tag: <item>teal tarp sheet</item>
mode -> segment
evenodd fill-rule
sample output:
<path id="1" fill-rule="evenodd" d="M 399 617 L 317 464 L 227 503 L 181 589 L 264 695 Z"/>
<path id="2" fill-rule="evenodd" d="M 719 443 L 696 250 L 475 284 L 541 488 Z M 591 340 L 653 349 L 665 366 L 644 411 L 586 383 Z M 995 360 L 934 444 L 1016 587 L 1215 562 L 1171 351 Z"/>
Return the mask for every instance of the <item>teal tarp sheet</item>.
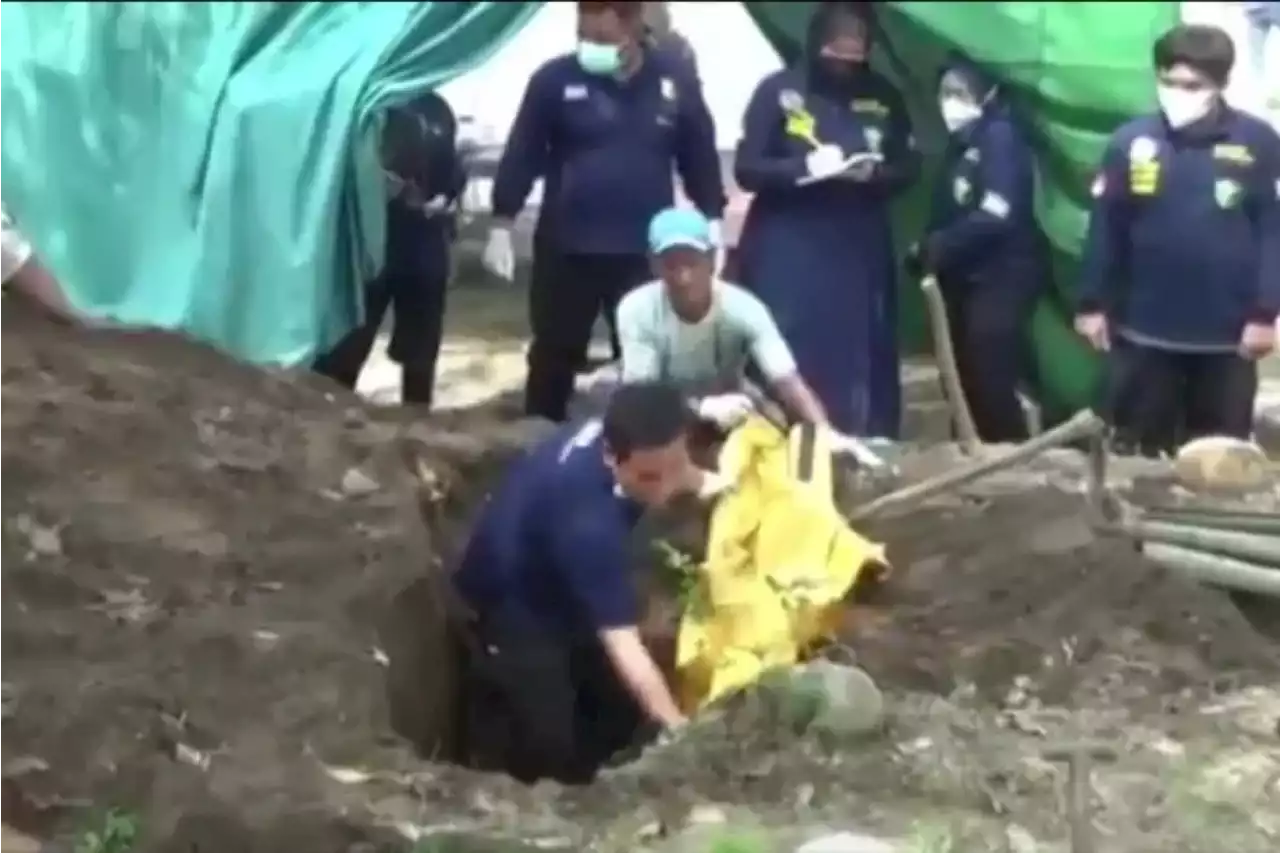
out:
<path id="1" fill-rule="evenodd" d="M 366 3 L 133 2 L 67 3 L 7 2 L 0 6 L 0 101 L 0 183 L 6 208 L 32 239 L 79 306 L 123 320 L 181 329 L 255 362 L 292 364 L 308 361 L 319 347 L 336 339 L 356 317 L 360 275 L 381 263 L 366 246 L 381 247 L 383 208 L 374 158 L 356 155 L 374 139 L 369 130 L 382 108 L 475 67 L 522 25 L 538 4 L 488 2 Z"/>
<path id="2" fill-rule="evenodd" d="M 383 208 L 370 132 L 381 109 L 476 66 L 525 24 L 540 3 L 244 3 L 7 3 L 0 5 L 2 132 L 0 143 L 4 202 L 81 305 L 129 321 L 180 328 L 255 362 L 301 363 L 349 328 L 359 310 L 358 284 L 380 264 Z M 896 80 L 911 104 L 926 152 L 940 150 L 943 136 L 933 111 L 933 78 L 945 50 L 958 46 L 992 67 L 1017 102 L 1041 149 L 1041 221 L 1059 253 L 1058 290 L 1069 291 L 1084 221 L 1084 190 L 1106 134 L 1127 116 L 1148 106 L 1152 89 L 1148 45 L 1178 18 L 1176 2 L 886 2 L 877 65 Z M 1045 400 L 1064 410 L 1088 404 L 1096 361 L 1072 333 L 1061 308 L 1049 301 L 1037 316 L 1034 333 Z M 782 55 L 793 54 L 813 3 L 749 2 L 746 8 Z M 907 288 L 904 317 L 907 340 L 919 343 L 925 324 L 915 288 Z M 926 185 L 901 206 L 900 236 L 911 236 L 921 220 Z"/>

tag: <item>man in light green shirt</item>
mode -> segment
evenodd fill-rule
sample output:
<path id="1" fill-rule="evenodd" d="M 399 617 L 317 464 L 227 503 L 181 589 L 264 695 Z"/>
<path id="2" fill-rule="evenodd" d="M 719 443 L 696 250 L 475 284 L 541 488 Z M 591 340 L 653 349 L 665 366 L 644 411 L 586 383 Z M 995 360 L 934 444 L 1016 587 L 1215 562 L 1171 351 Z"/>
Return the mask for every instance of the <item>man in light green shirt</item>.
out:
<path id="1" fill-rule="evenodd" d="M 654 217 L 649 230 L 649 244 L 659 279 L 635 289 L 622 299 L 617 312 L 617 324 L 622 347 L 621 382 L 661 380 L 676 383 L 694 398 L 699 416 L 728 430 L 749 416 L 755 406 L 744 391 L 747 367 L 752 363 L 774 395 L 797 420 L 826 424 L 826 416 L 820 403 L 799 374 L 790 349 L 764 304 L 747 290 L 715 277 L 715 242 L 711 223 L 699 211 L 671 207 Z"/>

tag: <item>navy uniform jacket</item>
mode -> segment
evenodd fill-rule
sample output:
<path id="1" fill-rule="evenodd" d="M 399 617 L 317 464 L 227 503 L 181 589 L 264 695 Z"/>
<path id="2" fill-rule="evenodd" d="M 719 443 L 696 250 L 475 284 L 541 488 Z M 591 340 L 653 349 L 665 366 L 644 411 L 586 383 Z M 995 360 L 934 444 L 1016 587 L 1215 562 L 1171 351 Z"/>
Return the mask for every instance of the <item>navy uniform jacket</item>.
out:
<path id="1" fill-rule="evenodd" d="M 1038 289 L 1044 282 L 1046 260 L 1034 213 L 1035 165 L 1033 151 L 1007 109 L 993 102 L 979 119 L 953 136 L 946 152 L 934 193 L 928 240 L 929 260 L 943 281 Z"/>
<path id="2" fill-rule="evenodd" d="M 444 196 L 453 208 L 466 188 L 468 174 L 457 145 L 458 125 L 455 113 L 444 98 L 431 91 L 404 106 L 389 111 L 384 137 L 384 163 L 398 177 L 413 184 L 417 201 L 424 202 L 438 195 Z M 452 210 L 427 216 L 422 210 L 412 207 L 403 195 L 391 199 L 388 206 L 386 263 L 389 270 L 431 275 L 447 280 L 449 267 L 449 251 L 456 229 L 455 215 Z"/>
<path id="3" fill-rule="evenodd" d="M 500 162 L 493 186 L 493 213 L 501 219 L 517 216 L 538 177 L 545 179 L 542 219 L 554 222 L 559 249 L 574 254 L 647 255 L 647 227 L 652 216 L 673 203 L 673 166 L 679 174 L 686 194 L 708 218 L 721 219 L 726 202 L 713 122 L 694 71 L 688 60 L 660 49 L 646 51 L 644 62 L 632 78 L 625 80 L 586 73 L 572 54 L 550 60 L 535 72 L 526 90 Z"/>
<path id="4" fill-rule="evenodd" d="M 630 536 L 641 515 L 640 507 L 619 494 L 612 473 L 605 463 L 600 420 L 560 430 L 517 463 L 484 506 L 453 579 L 460 594 L 478 613 L 482 621 L 496 619 L 518 620 L 528 627 L 565 637 L 592 637 L 599 630 L 638 624 L 640 610 L 629 569 Z"/>
<path id="5" fill-rule="evenodd" d="M 1246 321 L 1273 323 L 1280 312 L 1280 137 L 1265 121 L 1224 106 L 1215 115 L 1180 130 L 1171 129 L 1159 114 L 1137 118 L 1120 128 L 1109 142 L 1093 190 L 1094 200 L 1078 293 L 1082 312 L 1106 310 L 1122 336 L 1136 343 L 1187 351 L 1234 351 Z"/>
<path id="6" fill-rule="evenodd" d="M 740 282 L 766 303 L 792 349 L 802 374 L 821 400 L 835 428 L 849 435 L 895 436 L 899 428 L 900 406 L 895 269 L 897 265 L 891 222 L 891 201 L 918 178 L 920 166 L 909 115 L 899 94 L 885 78 L 867 69 L 838 84 L 800 66 L 771 74 L 760 81 L 746 109 L 734 167 L 738 185 L 754 195 L 739 241 Z M 862 183 L 838 178 L 798 186 L 807 173 L 806 156 L 813 150 L 814 136 L 819 143 L 838 145 L 846 155 L 877 152 L 885 158 L 870 180 Z"/>

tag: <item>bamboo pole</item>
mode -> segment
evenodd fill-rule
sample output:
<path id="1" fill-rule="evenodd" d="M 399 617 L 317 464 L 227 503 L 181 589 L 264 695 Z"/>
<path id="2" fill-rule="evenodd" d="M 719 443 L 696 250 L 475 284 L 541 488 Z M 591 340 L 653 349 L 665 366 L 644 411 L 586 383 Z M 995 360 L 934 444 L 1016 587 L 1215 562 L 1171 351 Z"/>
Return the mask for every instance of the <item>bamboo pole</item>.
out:
<path id="1" fill-rule="evenodd" d="M 986 476 L 1017 466 L 1048 450 L 1098 435 L 1105 429 L 1105 422 L 1092 411 L 1084 410 L 1062 424 L 1013 448 L 894 491 L 853 510 L 849 517 L 850 522 L 914 508 L 941 494 L 967 485 Z"/>
<path id="2" fill-rule="evenodd" d="M 960 377 L 952 338 L 948 321 L 946 303 L 935 275 L 929 274 L 922 279 L 921 287 L 929 317 L 934 344 L 935 360 L 941 375 L 944 391 L 961 448 L 969 455 L 975 455 L 981 451 L 981 443 Z"/>

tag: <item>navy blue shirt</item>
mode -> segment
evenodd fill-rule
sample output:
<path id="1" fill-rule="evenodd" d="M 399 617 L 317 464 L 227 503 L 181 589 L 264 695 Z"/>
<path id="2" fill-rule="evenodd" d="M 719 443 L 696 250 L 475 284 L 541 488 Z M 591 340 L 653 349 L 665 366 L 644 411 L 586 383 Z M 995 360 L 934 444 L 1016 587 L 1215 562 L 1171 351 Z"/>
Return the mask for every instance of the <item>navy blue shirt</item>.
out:
<path id="1" fill-rule="evenodd" d="M 1106 310 L 1122 336 L 1140 344 L 1184 351 L 1234 351 L 1246 322 L 1273 323 L 1280 312 L 1280 136 L 1263 120 L 1224 106 L 1212 116 L 1179 130 L 1171 129 L 1160 115 L 1143 116 L 1123 125 L 1111 138 L 1093 188 L 1094 200 L 1078 291 L 1081 311 Z"/>
<path id="2" fill-rule="evenodd" d="M 1004 280 L 1012 286 L 1040 287 L 1046 261 L 1036 223 L 1034 206 L 1035 166 L 1033 150 L 1007 110 L 994 101 L 985 108 L 982 117 L 953 136 L 938 176 L 928 231 L 929 258 L 943 278 L 988 283 Z"/>
<path id="3" fill-rule="evenodd" d="M 649 49 L 637 73 L 625 80 L 585 72 L 573 54 L 553 59 L 540 67 L 529 81 L 495 176 L 492 201 L 494 216 L 513 219 L 522 209 L 536 179 L 544 178 L 543 216 L 553 222 L 559 248 L 574 254 L 647 255 L 647 227 L 653 215 L 674 203 L 674 171 L 678 172 L 686 194 L 705 215 L 714 220 L 723 216 L 725 196 L 713 121 L 702 94 L 701 85 L 689 61 L 662 49 Z"/>
<path id="4" fill-rule="evenodd" d="M 458 592 L 483 619 L 519 619 L 538 629 L 574 637 L 593 635 L 603 629 L 637 625 L 641 612 L 630 574 L 630 537 L 641 515 L 641 507 L 621 495 L 605 459 L 599 419 L 562 429 L 515 464 L 498 490 L 489 498 L 472 533 L 454 580 Z"/>
<path id="5" fill-rule="evenodd" d="M 455 113 L 444 98 L 432 91 L 393 111 L 388 117 L 385 146 L 389 170 L 414 185 L 420 203 L 442 195 L 450 205 L 457 205 L 469 178 L 457 145 L 458 125 Z M 455 215 L 452 210 L 429 214 L 412 207 L 400 196 L 388 203 L 386 266 L 390 270 L 448 278 L 449 252 L 456 229 Z"/>

